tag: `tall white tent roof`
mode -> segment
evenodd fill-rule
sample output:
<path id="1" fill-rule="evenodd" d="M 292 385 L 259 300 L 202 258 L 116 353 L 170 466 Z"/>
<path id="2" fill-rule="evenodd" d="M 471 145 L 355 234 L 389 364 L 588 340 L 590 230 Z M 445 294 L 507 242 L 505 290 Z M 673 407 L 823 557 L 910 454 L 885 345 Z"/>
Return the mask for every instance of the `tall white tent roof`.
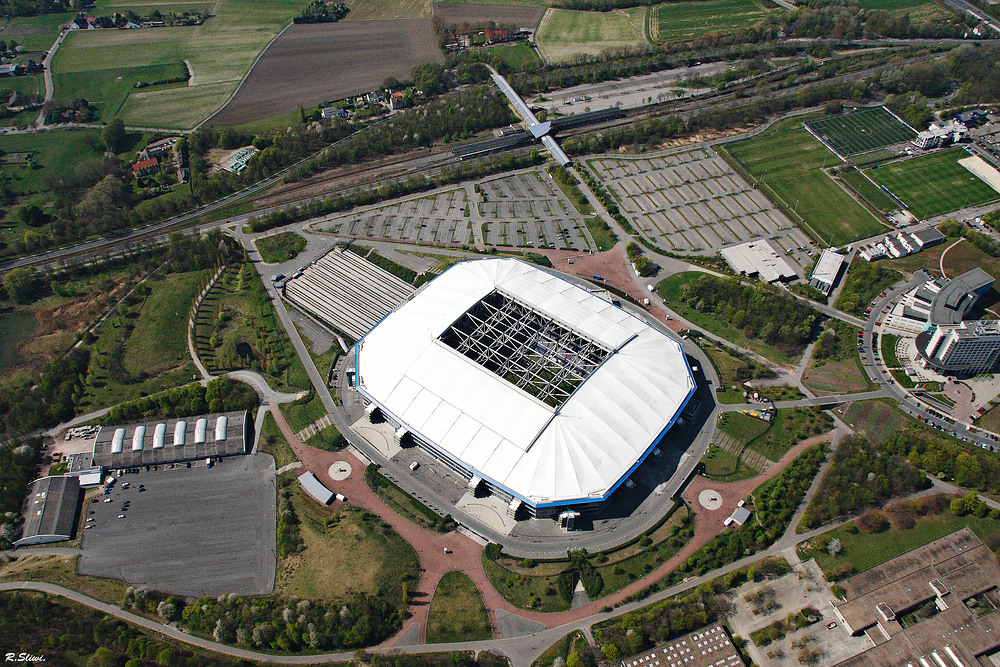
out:
<path id="1" fill-rule="evenodd" d="M 645 455 L 678 414 L 694 390 L 694 382 L 679 343 L 616 306 L 559 277 L 518 260 L 505 258 L 463 262 L 450 268 L 389 315 L 359 342 L 357 365 L 360 391 L 449 457 L 535 506 L 605 498 Z M 497 291 L 599 346 L 610 353 L 558 408 L 505 380 L 440 340 L 441 335 L 480 300 Z"/>

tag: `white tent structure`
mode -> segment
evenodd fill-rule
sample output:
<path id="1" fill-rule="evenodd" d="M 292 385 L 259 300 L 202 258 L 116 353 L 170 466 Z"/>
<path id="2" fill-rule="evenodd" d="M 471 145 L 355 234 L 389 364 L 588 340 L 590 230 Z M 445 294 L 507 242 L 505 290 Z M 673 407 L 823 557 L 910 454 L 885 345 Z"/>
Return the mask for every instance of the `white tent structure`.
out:
<path id="1" fill-rule="evenodd" d="M 591 509 L 600 506 L 639 465 L 677 419 L 696 387 L 679 343 L 620 308 L 559 277 L 513 258 L 460 262 L 427 285 L 373 328 L 356 346 L 356 382 L 359 393 L 389 421 L 468 479 L 481 477 L 496 495 L 521 502 L 535 515 L 556 515 L 562 508 Z"/>

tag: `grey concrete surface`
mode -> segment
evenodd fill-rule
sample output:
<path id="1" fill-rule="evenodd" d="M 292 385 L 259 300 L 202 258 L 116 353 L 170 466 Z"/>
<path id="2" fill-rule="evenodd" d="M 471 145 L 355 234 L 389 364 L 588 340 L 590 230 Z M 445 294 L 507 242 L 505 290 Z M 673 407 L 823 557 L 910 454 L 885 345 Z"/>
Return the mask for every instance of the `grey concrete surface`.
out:
<path id="1" fill-rule="evenodd" d="M 93 528 L 85 529 L 79 568 L 80 574 L 122 579 L 128 583 L 182 595 L 198 596 L 231 593 L 243 595 L 267 593 L 273 589 L 275 573 L 276 490 L 273 458 L 264 454 L 228 458 L 208 469 L 202 461 L 190 468 L 180 466 L 123 476 L 109 495 L 100 495 L 98 502 L 84 504 L 83 519 L 94 517 Z M 131 501 L 128 510 L 121 510 L 123 500 Z M 146 490 L 140 493 L 138 485 L 143 484 Z M 121 488 L 128 481 L 130 489 Z"/>

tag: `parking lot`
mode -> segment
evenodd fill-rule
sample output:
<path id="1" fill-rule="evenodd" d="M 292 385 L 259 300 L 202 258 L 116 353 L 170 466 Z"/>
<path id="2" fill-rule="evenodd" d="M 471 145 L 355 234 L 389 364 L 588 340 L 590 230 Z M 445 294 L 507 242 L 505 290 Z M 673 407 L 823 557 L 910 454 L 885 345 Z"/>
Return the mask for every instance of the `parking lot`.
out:
<path id="1" fill-rule="evenodd" d="M 768 201 L 760 191 L 752 187 L 712 150 L 705 148 L 639 158 L 604 158 L 592 160 L 587 163 L 620 200 L 622 211 L 651 242 L 673 250 L 694 252 L 711 250 L 757 238 L 772 238 L 800 264 L 809 258 L 796 255 L 798 249 L 809 245 L 809 238 Z"/>
<path id="2" fill-rule="evenodd" d="M 85 528 L 79 567 L 79 574 L 124 579 L 127 583 L 181 595 L 196 596 L 229 593 L 244 595 L 266 593 L 273 589 L 275 572 L 276 504 L 274 459 L 266 455 L 228 457 L 209 469 L 202 460 L 189 467 L 179 464 L 122 475 L 109 494 L 101 494 L 85 504 L 81 520 L 89 526 Z"/>
<path id="3" fill-rule="evenodd" d="M 459 188 L 428 195 L 412 197 L 393 203 L 329 219 L 319 224 L 319 229 L 346 236 L 381 238 L 431 244 L 485 244 L 589 250 L 591 245 L 585 230 L 586 226 L 578 211 L 543 170 L 534 169 L 464 184 Z"/>
<path id="4" fill-rule="evenodd" d="M 585 225 L 574 205 L 564 197 L 549 175 L 541 171 L 530 171 L 484 181 L 476 184 L 475 188 L 481 199 L 478 208 L 483 221 L 484 237 L 485 242 L 492 245 L 505 245 L 543 247 L 549 246 L 567 249 L 586 250 L 590 247 L 583 229 Z"/>
<path id="5" fill-rule="evenodd" d="M 397 203 L 334 219 L 332 225 L 323 224 L 323 229 L 348 236 L 358 236 L 417 241 L 426 243 L 461 244 L 475 243 L 472 223 L 468 211 L 467 194 L 464 189 L 454 189 L 439 194 L 406 199 Z"/>

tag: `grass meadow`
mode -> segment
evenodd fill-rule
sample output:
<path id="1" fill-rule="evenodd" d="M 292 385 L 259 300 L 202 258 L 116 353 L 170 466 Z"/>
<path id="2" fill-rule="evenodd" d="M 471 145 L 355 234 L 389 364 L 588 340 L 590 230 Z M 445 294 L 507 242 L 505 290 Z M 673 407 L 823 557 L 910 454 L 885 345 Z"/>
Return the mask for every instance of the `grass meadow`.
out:
<path id="1" fill-rule="evenodd" d="M 548 10 L 539 23 L 536 37 L 539 53 L 546 62 L 552 63 L 568 61 L 578 56 L 596 56 L 607 50 L 616 48 L 645 46 L 649 43 L 645 34 L 647 7 L 636 7 L 631 9 L 599 12 L 553 9 Z"/>
<path id="2" fill-rule="evenodd" d="M 67 37 L 54 60 L 53 71 L 56 76 L 56 98 L 65 98 L 84 88 L 71 82 L 83 75 L 89 88 L 86 97 L 100 108 L 102 120 L 107 120 L 117 112 L 130 125 L 172 128 L 190 128 L 220 107 L 235 90 L 256 57 L 302 8 L 300 0 L 220 0 L 211 7 L 213 16 L 200 26 L 134 30 L 75 31 Z M 128 79 L 143 75 L 137 68 L 160 66 L 176 67 L 186 60 L 193 75 L 188 85 L 168 88 L 127 89 Z M 130 8 L 145 12 L 152 11 L 153 5 L 107 5 L 101 7 L 109 12 Z M 154 6 L 163 12 L 181 8 L 179 3 L 161 2 Z M 128 63 L 129 68 L 122 68 L 120 63 Z"/>
<path id="3" fill-rule="evenodd" d="M 931 0 L 857 0 L 859 8 L 867 10 L 880 10 L 896 15 L 908 14 L 913 22 L 946 20 L 952 16 L 953 12 L 942 3 Z"/>
<path id="4" fill-rule="evenodd" d="M 723 152 L 736 160 L 751 177 L 752 181 L 761 185 L 784 210 L 803 223 L 804 229 L 823 244 L 833 246 L 844 244 L 856 239 L 869 237 L 886 229 L 881 223 L 822 170 L 839 165 L 841 161 L 802 127 L 800 119 L 790 119 L 776 124 L 771 130 L 752 139 L 727 144 L 721 147 Z"/>
<path id="5" fill-rule="evenodd" d="M 984 203 L 996 199 L 1000 196 L 995 190 L 960 164 L 957 160 L 970 156 L 962 147 L 934 153 L 867 170 L 866 174 L 879 184 L 885 187 L 901 200 L 914 215 L 921 219 L 931 217 L 966 207 Z"/>
<path id="6" fill-rule="evenodd" d="M 699 38 L 709 33 L 728 34 L 757 24 L 770 15 L 785 11 L 771 4 L 755 0 L 697 0 L 682 2 L 673 2 L 653 6 L 649 13 L 649 38 L 655 43 L 659 44 L 688 41 Z"/>
<path id="7" fill-rule="evenodd" d="M 492 628 L 481 596 L 473 581 L 464 573 L 457 571 L 451 571 L 444 574 L 436 588 L 429 609 L 426 632 L 428 643 L 443 643 L 488 640 L 493 638 Z"/>
<path id="8" fill-rule="evenodd" d="M 12 40 L 23 46 L 26 51 L 48 51 L 55 41 L 61 29 L 73 20 L 75 13 L 71 12 L 44 14 L 36 16 L 29 16 L 5 18 L 0 33 L 0 39 L 8 42 Z"/>

